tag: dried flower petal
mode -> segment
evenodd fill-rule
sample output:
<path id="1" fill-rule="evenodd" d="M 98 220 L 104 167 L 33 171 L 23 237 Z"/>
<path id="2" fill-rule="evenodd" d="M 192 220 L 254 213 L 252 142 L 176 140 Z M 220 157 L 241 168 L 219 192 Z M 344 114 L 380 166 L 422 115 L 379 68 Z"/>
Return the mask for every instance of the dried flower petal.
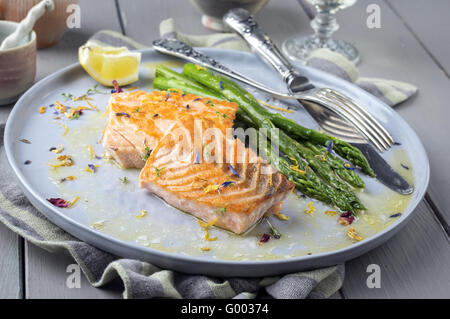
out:
<path id="1" fill-rule="evenodd" d="M 260 246 L 263 243 L 265 243 L 269 241 L 270 239 L 270 235 L 266 233 L 264 233 L 261 237 L 259 241 Z"/>
<path id="2" fill-rule="evenodd" d="M 352 212 L 349 211 L 347 212 L 342 213 L 338 220 L 338 223 L 345 226 L 352 224 L 355 219 L 355 218 Z"/>
<path id="3" fill-rule="evenodd" d="M 113 80 L 112 83 L 114 87 L 114 91 L 116 91 L 113 93 L 119 93 L 123 92 L 122 88 L 120 87 L 118 82 L 115 80 Z"/>
<path id="4" fill-rule="evenodd" d="M 50 198 L 48 199 L 47 199 L 50 203 L 57 207 L 63 208 L 67 208 L 70 204 L 70 202 L 61 198 Z"/>

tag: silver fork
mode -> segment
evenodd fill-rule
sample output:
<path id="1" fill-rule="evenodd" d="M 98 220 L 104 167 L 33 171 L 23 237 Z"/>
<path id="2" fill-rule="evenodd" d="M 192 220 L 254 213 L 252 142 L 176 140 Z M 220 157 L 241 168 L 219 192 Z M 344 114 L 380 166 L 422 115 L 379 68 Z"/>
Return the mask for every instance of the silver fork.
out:
<path id="1" fill-rule="evenodd" d="M 283 94 L 283 98 L 295 98 L 300 100 L 307 110 L 316 120 L 323 130 L 343 139 L 357 139 L 361 140 L 361 136 L 365 138 L 375 146 L 380 151 L 386 150 L 396 143 L 387 130 L 371 115 L 363 108 L 350 98 L 330 88 L 315 88 L 306 77 L 300 75 L 279 50 L 266 33 L 262 31 L 248 11 L 241 9 L 232 9 L 223 18 L 225 24 L 238 33 L 263 59 L 273 66 L 287 84 L 291 94 Z M 317 108 L 317 104 L 329 110 L 327 112 L 321 108 Z M 339 116 L 346 120 L 342 121 Z M 314 103 L 304 103 L 306 101 Z"/>
<path id="2" fill-rule="evenodd" d="M 188 45 L 180 41 L 173 39 L 161 39 L 153 41 L 153 47 L 156 51 L 181 58 L 208 68 L 237 80 L 269 94 L 275 98 L 300 100 L 302 104 L 310 114 L 318 123 L 322 130 L 348 142 L 357 143 L 363 143 L 369 141 L 381 152 L 389 148 L 395 142 L 390 134 L 367 112 L 349 98 L 340 94 L 336 95 L 336 99 L 330 99 L 336 91 L 329 89 L 317 89 L 313 88 L 303 92 L 279 92 L 272 89 L 226 67 L 210 57 L 194 49 Z M 352 114 L 351 109 L 355 109 L 358 115 Z"/>

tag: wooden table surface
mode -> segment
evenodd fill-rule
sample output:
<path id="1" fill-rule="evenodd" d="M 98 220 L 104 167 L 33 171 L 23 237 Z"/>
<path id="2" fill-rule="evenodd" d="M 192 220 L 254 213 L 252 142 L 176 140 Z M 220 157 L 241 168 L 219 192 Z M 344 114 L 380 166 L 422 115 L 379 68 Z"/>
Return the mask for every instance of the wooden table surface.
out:
<path id="1" fill-rule="evenodd" d="M 339 13 L 338 18 L 341 27 L 335 36 L 353 42 L 360 51 L 362 59 L 359 69 L 362 76 L 378 77 L 406 81 L 419 86 L 419 94 L 396 108 L 402 117 L 416 130 L 427 150 L 431 165 L 431 181 L 425 198 L 417 208 L 413 219 L 394 237 L 385 244 L 362 256 L 346 263 L 346 279 L 343 287 L 334 298 L 450 298 L 450 247 L 449 243 L 450 201 L 450 148 L 447 140 L 450 136 L 450 107 L 448 100 L 450 89 L 450 44 L 448 32 L 450 28 L 450 0 L 360 0 L 356 5 Z M 180 0 L 78 0 L 81 7 L 81 28 L 68 30 L 59 44 L 51 48 L 39 50 L 37 81 L 65 66 L 77 61 L 77 48 L 95 32 L 102 29 L 110 29 L 122 32 L 140 42 L 148 45 L 159 36 L 159 24 L 162 19 L 173 17 L 179 29 L 186 33 L 201 34 L 210 33 L 200 24 L 200 15 L 188 1 Z M 25 241 L 0 224 L 0 298 L 121 298 L 122 287 L 117 280 L 103 289 L 92 288 L 83 277 L 80 288 L 67 289 L 67 266 L 74 263 L 69 256 L 49 253 Z M 297 34 L 308 35 L 311 31 L 307 17 L 296 0 L 272 0 L 257 16 L 259 23 L 279 45 L 287 37 Z M 381 8 L 381 29 L 366 28 L 367 6 L 374 3 Z M 368 275 L 367 266 L 375 263 L 381 267 L 381 288 L 368 288 L 366 282 Z M 0 124 L 5 123 L 12 106 L 0 107 Z M 121 29 L 119 13 L 124 23 Z"/>

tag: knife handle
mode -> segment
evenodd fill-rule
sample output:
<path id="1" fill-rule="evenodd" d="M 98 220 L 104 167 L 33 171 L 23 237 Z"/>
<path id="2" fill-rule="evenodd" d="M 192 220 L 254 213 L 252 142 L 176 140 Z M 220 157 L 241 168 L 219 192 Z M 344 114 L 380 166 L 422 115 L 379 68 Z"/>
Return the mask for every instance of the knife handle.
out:
<path id="1" fill-rule="evenodd" d="M 214 59 L 196 50 L 187 44 L 181 41 L 174 39 L 170 39 L 164 38 L 153 41 L 153 47 L 156 51 L 190 61 L 190 62 L 198 64 L 209 68 L 221 73 L 229 74 L 234 74 L 234 72 L 218 62 Z"/>
<path id="2" fill-rule="evenodd" d="M 286 98 L 286 94 L 280 93 L 243 75 L 236 72 L 226 67 L 216 60 L 196 50 L 187 44 L 175 39 L 158 39 L 153 42 L 153 48 L 158 52 L 174 56 L 205 67 L 235 79 L 270 94 L 275 97 L 282 98 Z"/>
<path id="3" fill-rule="evenodd" d="M 247 10 L 240 8 L 229 10 L 223 17 L 224 24 L 226 24 L 244 39 L 256 52 L 260 57 L 269 62 L 276 71 L 281 75 L 283 80 L 288 84 L 289 89 L 296 91 L 302 91 L 311 87 L 311 86 L 307 78 L 300 75 L 263 30 L 259 27 L 257 23 Z"/>

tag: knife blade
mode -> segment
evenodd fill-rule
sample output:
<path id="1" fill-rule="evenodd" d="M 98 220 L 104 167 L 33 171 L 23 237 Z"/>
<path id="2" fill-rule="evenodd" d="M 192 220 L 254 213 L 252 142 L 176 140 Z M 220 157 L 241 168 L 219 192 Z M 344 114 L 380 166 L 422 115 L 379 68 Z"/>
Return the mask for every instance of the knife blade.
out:
<path id="1" fill-rule="evenodd" d="M 223 19 L 226 24 L 246 41 L 257 55 L 261 57 L 263 61 L 270 65 L 279 73 L 291 92 L 304 92 L 315 87 L 307 77 L 301 75 L 280 51 L 270 38 L 259 26 L 247 10 L 240 8 L 230 10 Z M 413 187 L 385 161 L 377 151 L 368 143 L 360 142 L 362 143 L 351 143 L 360 150 L 366 157 L 380 182 L 397 192 L 403 194 L 409 194 L 413 191 Z M 308 107 L 304 107 L 309 114 L 315 119 L 314 112 Z M 299 99 L 299 103 L 303 106 L 305 105 Z M 355 131 L 357 137 L 361 135 Z M 365 140 L 361 137 L 361 141 Z"/>
<path id="2" fill-rule="evenodd" d="M 411 194 L 414 190 L 413 186 L 410 185 L 400 174 L 396 172 L 370 144 L 364 143 L 349 143 L 351 144 L 359 149 L 367 159 L 370 165 L 374 171 L 378 180 L 386 186 L 395 191 L 401 194 L 406 195 Z"/>

